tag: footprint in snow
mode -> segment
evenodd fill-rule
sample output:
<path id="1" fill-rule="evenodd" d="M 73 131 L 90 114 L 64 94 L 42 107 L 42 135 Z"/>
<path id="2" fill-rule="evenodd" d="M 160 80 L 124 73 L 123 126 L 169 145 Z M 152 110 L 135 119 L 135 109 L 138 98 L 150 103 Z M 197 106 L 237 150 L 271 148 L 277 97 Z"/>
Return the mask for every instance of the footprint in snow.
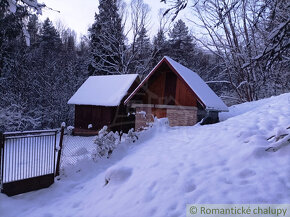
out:
<path id="1" fill-rule="evenodd" d="M 253 156 L 258 159 L 261 158 L 269 157 L 271 156 L 271 152 L 267 152 L 265 147 L 258 147 L 254 149 L 252 153 Z"/>
<path id="2" fill-rule="evenodd" d="M 157 184 L 155 180 L 149 187 L 149 188 L 151 191 L 155 189 L 156 184 Z"/>
<path id="3" fill-rule="evenodd" d="M 247 180 L 243 180 L 238 183 L 241 185 L 246 185 L 251 183 Z"/>
<path id="4" fill-rule="evenodd" d="M 241 172 L 239 172 L 238 176 L 241 178 L 248 178 L 256 175 L 256 172 L 250 169 L 246 169 L 242 170 Z"/>
<path id="5" fill-rule="evenodd" d="M 183 189 L 185 193 L 189 193 L 195 190 L 196 189 L 196 185 L 194 184 L 192 180 L 189 180 L 185 182 L 183 186 Z"/>
<path id="6" fill-rule="evenodd" d="M 144 195 L 143 200 L 143 202 L 147 203 L 153 200 L 154 199 L 154 195 L 150 192 L 148 192 Z"/>
<path id="7" fill-rule="evenodd" d="M 78 201 L 72 204 L 72 208 L 78 208 L 80 206 L 81 202 L 82 201 Z"/>
<path id="8" fill-rule="evenodd" d="M 53 217 L 53 214 L 49 213 L 46 213 L 42 216 L 45 217 Z"/>

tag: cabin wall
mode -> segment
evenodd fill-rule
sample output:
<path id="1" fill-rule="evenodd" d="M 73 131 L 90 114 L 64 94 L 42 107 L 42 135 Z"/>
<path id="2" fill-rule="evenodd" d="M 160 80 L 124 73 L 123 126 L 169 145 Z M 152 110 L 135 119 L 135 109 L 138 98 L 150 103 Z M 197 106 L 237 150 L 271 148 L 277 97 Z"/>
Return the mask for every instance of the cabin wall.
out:
<path id="1" fill-rule="evenodd" d="M 147 127 L 149 123 L 153 122 L 154 120 L 152 113 L 152 108 L 148 107 L 137 107 L 136 109 L 136 113 L 135 118 L 136 116 L 135 123 L 135 130 L 138 131 L 143 129 Z"/>
<path id="2" fill-rule="evenodd" d="M 89 124 L 93 124 L 91 130 L 98 130 L 104 126 L 105 125 L 109 126 L 112 122 L 114 118 L 114 116 L 116 112 L 116 107 L 106 107 L 100 106 L 80 105 L 75 105 L 75 128 L 87 130 Z"/>
<path id="3" fill-rule="evenodd" d="M 111 131 L 117 131 L 128 132 L 130 129 L 135 127 L 135 115 L 128 115 L 129 109 L 127 106 L 121 105 L 123 106 L 113 107 L 96 106 L 84 105 L 75 105 L 75 132 L 83 132 L 87 133 L 87 131 L 93 131 L 97 132 L 99 130 L 104 126 L 108 126 Z M 92 124 L 92 128 L 88 129 L 88 124 Z"/>
<path id="4" fill-rule="evenodd" d="M 152 115 L 155 117 L 159 118 L 163 118 L 167 117 L 167 109 L 165 108 L 152 108 Z"/>
<path id="5" fill-rule="evenodd" d="M 137 102 L 141 104 L 167 105 L 193 106 L 197 108 L 197 97 L 184 81 L 173 72 L 169 68 L 168 66 L 163 66 L 154 73 L 139 91 L 134 98 L 131 99 L 131 102 Z M 142 95 L 142 98 L 138 97 L 138 96 Z"/>
<path id="6" fill-rule="evenodd" d="M 142 103 L 147 104 L 163 104 L 164 98 L 165 84 L 166 72 L 162 71 L 158 72 L 154 75 L 154 82 L 149 82 L 142 100 Z"/>
<path id="7" fill-rule="evenodd" d="M 116 109 L 113 120 L 111 124 L 110 129 L 113 131 L 121 131 L 125 133 L 126 133 L 131 129 L 135 127 L 135 115 L 131 114 L 135 112 L 136 111 L 129 106 L 124 104 L 125 99 L 129 97 L 129 96 L 137 87 L 140 83 L 140 79 L 141 78 L 137 77 L 129 89 L 126 95 L 122 99 L 120 104 Z"/>
<path id="8" fill-rule="evenodd" d="M 171 126 L 192 126 L 197 123 L 197 113 L 198 109 L 195 107 L 191 107 L 171 106 L 159 108 L 154 107 L 154 105 L 141 105 L 136 107 L 136 113 L 135 130 L 139 131 L 145 128 L 151 123 L 154 121 L 154 117 L 161 118 L 167 117 L 169 122 L 170 127 Z"/>
<path id="9" fill-rule="evenodd" d="M 176 95 L 175 97 L 176 101 L 176 105 L 187 106 L 192 106 L 197 107 L 197 100 L 195 96 L 192 92 L 190 88 L 179 78 L 177 80 L 176 91 Z"/>
<path id="10" fill-rule="evenodd" d="M 172 126 L 192 126 L 197 123 L 197 108 L 187 109 L 174 109 L 170 108 L 168 109 L 167 110 L 167 116 L 169 121 L 169 125 Z"/>

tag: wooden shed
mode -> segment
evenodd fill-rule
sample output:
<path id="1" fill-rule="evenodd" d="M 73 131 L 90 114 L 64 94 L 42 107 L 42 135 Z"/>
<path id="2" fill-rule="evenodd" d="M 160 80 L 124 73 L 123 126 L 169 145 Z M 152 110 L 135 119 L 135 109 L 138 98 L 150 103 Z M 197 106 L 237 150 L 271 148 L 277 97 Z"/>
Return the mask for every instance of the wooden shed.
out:
<path id="1" fill-rule="evenodd" d="M 135 74 L 127 74 L 125 75 L 116 75 L 94 76 L 90 76 L 70 99 L 67 103 L 75 105 L 74 134 L 77 135 L 95 135 L 104 125 L 108 126 L 110 130 L 127 132 L 127 131 L 135 126 L 135 115 L 128 115 L 130 112 L 128 107 L 123 102 L 133 91 L 140 83 L 139 75 Z"/>
<path id="2" fill-rule="evenodd" d="M 167 117 L 169 121 L 170 126 L 188 126 L 196 124 L 199 121 L 204 118 L 210 123 L 214 123 L 219 121 L 218 116 L 218 112 L 224 111 L 228 111 L 227 107 L 224 103 L 200 77 L 199 75 L 168 57 L 164 57 L 154 68 L 125 101 L 124 103 L 135 109 L 136 114 L 135 129 L 138 130 L 144 128 L 148 123 L 153 121 L 154 117 L 161 118 Z"/>

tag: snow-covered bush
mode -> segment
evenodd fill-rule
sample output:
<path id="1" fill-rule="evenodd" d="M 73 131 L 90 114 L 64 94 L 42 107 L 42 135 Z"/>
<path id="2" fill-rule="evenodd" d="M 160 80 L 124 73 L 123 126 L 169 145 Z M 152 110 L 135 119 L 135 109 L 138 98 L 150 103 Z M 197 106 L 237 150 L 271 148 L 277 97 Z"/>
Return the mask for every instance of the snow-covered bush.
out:
<path id="1" fill-rule="evenodd" d="M 92 153 L 92 157 L 95 162 L 98 158 L 102 158 L 106 157 L 109 158 L 113 151 L 117 146 L 120 142 L 120 137 L 117 131 L 116 133 L 109 131 L 107 126 L 104 126 L 99 132 L 99 133 L 94 142 L 96 145 L 96 146 Z"/>
<path id="2" fill-rule="evenodd" d="M 68 126 L 67 129 L 67 133 L 68 135 L 72 135 L 74 128 L 73 126 Z"/>
<path id="3" fill-rule="evenodd" d="M 129 130 L 128 133 L 123 135 L 124 138 L 125 136 L 125 142 L 128 143 L 133 143 L 137 141 L 138 139 L 138 134 L 133 128 Z"/>
<path id="4" fill-rule="evenodd" d="M 168 118 L 159 118 L 159 119 L 155 117 L 154 120 L 154 125 L 158 128 L 168 128 L 169 126 L 169 122 Z"/>

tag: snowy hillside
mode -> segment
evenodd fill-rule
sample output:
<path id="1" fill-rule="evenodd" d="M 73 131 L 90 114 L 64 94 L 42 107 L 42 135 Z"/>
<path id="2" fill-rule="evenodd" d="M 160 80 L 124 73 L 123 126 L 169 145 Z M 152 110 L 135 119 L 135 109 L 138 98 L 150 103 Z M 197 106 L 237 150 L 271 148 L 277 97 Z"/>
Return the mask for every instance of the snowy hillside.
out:
<path id="1" fill-rule="evenodd" d="M 163 125 L 156 126 L 143 134 L 137 144 L 123 145 L 113 154 L 111 159 L 96 163 L 90 160 L 80 162 L 78 166 L 67 170 L 66 174 L 50 188 L 9 198 L 1 193 L 0 197 L 0 216 L 11 217 L 21 216 L 26 217 L 111 217 L 115 216 L 124 217 L 172 217 L 185 216 L 187 203 L 290 203 L 290 145 L 282 145 L 277 152 L 265 152 L 267 148 L 279 144 L 272 140 L 266 140 L 272 136 L 290 133 L 290 99 L 290 93 L 255 102 L 232 106 L 229 113 L 225 113 L 221 115 L 222 122 L 214 125 L 170 128 Z"/>

